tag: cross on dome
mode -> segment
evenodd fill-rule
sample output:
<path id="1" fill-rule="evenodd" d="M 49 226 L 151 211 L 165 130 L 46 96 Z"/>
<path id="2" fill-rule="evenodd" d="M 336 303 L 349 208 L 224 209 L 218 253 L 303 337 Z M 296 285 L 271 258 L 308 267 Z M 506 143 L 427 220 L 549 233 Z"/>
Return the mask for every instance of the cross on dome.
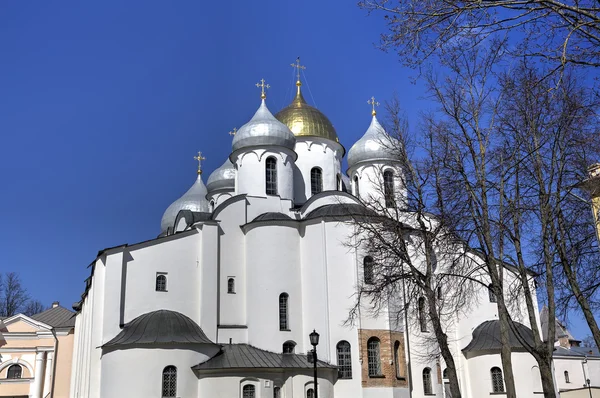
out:
<path id="1" fill-rule="evenodd" d="M 297 57 L 296 62 L 289 65 L 293 66 L 292 67 L 297 69 L 296 73 L 297 77 L 297 81 L 296 84 L 297 86 L 301 86 L 300 75 L 300 71 L 306 69 L 306 66 L 300 65 L 300 57 Z"/>
<path id="2" fill-rule="evenodd" d="M 375 101 L 375 97 L 373 96 L 366 102 L 370 105 L 372 105 L 372 116 L 375 116 L 376 114 L 376 112 L 375 107 L 380 105 L 380 103 Z"/>
<path id="3" fill-rule="evenodd" d="M 230 134 L 228 135 L 235 136 L 237 132 L 237 128 L 233 128 L 233 130 L 227 133 Z"/>
<path id="4" fill-rule="evenodd" d="M 199 150 L 198 153 L 198 155 L 193 158 L 198 161 L 198 167 L 197 174 L 200 175 L 202 174 L 201 162 L 206 159 Z"/>
<path id="5" fill-rule="evenodd" d="M 267 84 L 266 83 L 264 78 L 260 80 L 260 83 L 256 83 L 256 87 L 262 88 L 261 89 L 261 99 L 266 99 L 266 89 L 269 89 L 271 85 Z"/>

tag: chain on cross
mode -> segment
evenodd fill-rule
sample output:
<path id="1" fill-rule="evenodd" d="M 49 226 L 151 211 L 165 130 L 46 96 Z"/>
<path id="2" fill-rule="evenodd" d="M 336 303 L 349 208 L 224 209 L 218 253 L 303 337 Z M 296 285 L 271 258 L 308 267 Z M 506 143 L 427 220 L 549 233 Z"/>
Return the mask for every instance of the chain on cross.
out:
<path id="1" fill-rule="evenodd" d="M 195 160 L 198 161 L 198 168 L 197 172 L 199 175 L 203 173 L 202 172 L 201 162 L 206 159 L 203 155 L 202 157 L 202 153 L 199 151 L 197 156 L 194 157 Z"/>
<path id="2" fill-rule="evenodd" d="M 264 78 L 260 80 L 260 83 L 256 83 L 256 87 L 262 88 L 261 89 L 261 98 L 264 99 L 266 98 L 266 89 L 270 89 L 270 85 L 265 82 Z"/>
<path id="3" fill-rule="evenodd" d="M 375 116 L 376 114 L 376 112 L 375 107 L 380 105 L 380 103 L 375 101 L 375 97 L 373 96 L 366 102 L 370 105 L 372 105 L 372 115 Z"/>
<path id="4" fill-rule="evenodd" d="M 300 57 L 297 57 L 296 62 L 291 64 L 290 65 L 294 68 L 296 68 L 296 72 L 297 80 L 296 85 L 301 85 L 300 78 L 300 71 L 306 69 L 306 67 L 302 65 L 300 65 Z"/>

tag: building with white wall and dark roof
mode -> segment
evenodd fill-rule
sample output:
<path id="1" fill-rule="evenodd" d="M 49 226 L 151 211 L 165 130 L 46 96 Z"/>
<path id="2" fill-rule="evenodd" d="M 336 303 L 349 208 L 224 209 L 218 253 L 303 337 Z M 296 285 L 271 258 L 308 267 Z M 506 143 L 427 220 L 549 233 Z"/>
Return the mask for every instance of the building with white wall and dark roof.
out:
<path id="1" fill-rule="evenodd" d="M 399 173 L 395 160 L 380 142 L 389 138 L 373 110 L 371 121 L 358 115 L 367 132 L 348 152 L 348 170 L 344 174 L 341 163 L 346 153 L 329 118 L 305 101 L 299 77 L 293 102 L 274 116 L 269 109 L 263 80 L 255 115 L 234 134 L 230 155 L 204 182 L 201 167 L 190 189 L 167 208 L 160 222 L 161 232 L 157 239 L 103 249 L 92 263 L 82 300 L 73 306 L 77 310 L 71 384 L 71 398 L 155 397 L 306 398 L 314 398 L 313 367 L 306 355 L 311 349 L 309 333 L 319 331 L 318 398 L 351 398 L 449 397 L 441 359 L 422 359 L 408 351 L 424 343 L 423 332 L 392 318 L 384 308 L 377 317 L 365 311 L 353 324 L 346 323 L 350 309 L 355 305 L 357 286 L 363 282 L 365 253 L 344 243 L 352 233 L 351 216 L 369 214 L 363 201 L 381 194 L 373 181 L 382 180 L 384 172 Z M 486 289 L 476 292 L 480 303 L 467 314 L 457 314 L 453 347 L 463 396 L 476 398 L 504 392 L 497 332 L 497 310 Z M 513 362 L 519 397 L 537 397 L 536 384 L 531 380 L 536 361 L 515 341 Z M 407 195 L 398 175 L 393 175 L 394 196 Z M 596 372 L 591 381 L 600 385 Z M 527 332 L 527 324 L 517 326 Z"/>

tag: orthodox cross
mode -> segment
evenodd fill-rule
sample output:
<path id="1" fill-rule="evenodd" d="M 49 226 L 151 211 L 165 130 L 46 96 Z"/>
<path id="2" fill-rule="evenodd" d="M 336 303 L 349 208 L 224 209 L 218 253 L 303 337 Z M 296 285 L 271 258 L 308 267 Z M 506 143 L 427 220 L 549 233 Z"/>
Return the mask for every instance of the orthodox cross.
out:
<path id="1" fill-rule="evenodd" d="M 376 112 L 375 107 L 380 105 L 380 103 L 375 101 L 375 99 L 373 95 L 369 101 L 368 99 L 367 103 L 370 105 L 372 105 L 372 115 L 375 116 L 376 114 Z"/>
<path id="2" fill-rule="evenodd" d="M 264 77 L 263 79 L 261 79 L 260 83 L 256 83 L 256 87 L 257 87 L 261 88 L 261 98 L 264 99 L 266 98 L 266 92 L 265 90 L 270 88 L 270 85 L 265 83 Z"/>
<path id="3" fill-rule="evenodd" d="M 194 159 L 198 161 L 198 168 L 197 172 L 200 176 L 201 173 L 202 175 L 201 162 L 206 159 L 203 155 L 202 157 L 202 153 L 199 151 L 197 156 L 194 157 Z"/>
<path id="4" fill-rule="evenodd" d="M 233 130 L 227 133 L 230 134 L 228 135 L 235 136 L 237 132 L 237 128 L 233 128 Z"/>
<path id="5" fill-rule="evenodd" d="M 297 69 L 296 73 L 297 77 L 297 84 L 301 83 L 300 82 L 300 72 L 301 70 L 305 70 L 307 68 L 304 66 L 300 65 L 300 57 L 297 57 L 296 62 L 289 65 L 293 66 L 292 67 Z"/>

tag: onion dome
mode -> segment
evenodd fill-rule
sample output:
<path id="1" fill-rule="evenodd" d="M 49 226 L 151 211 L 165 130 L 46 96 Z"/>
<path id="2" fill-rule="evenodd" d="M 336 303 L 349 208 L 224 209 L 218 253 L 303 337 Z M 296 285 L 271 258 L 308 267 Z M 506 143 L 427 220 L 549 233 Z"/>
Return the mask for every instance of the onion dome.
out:
<path id="1" fill-rule="evenodd" d="M 393 149 L 397 144 L 396 140 L 388 135 L 378 121 L 373 111 L 373 117 L 370 125 L 366 132 L 351 148 L 348 153 L 348 167 L 351 168 L 359 163 L 386 160 L 397 160 L 397 156 L 395 156 Z"/>
<path id="2" fill-rule="evenodd" d="M 207 190 L 210 192 L 221 189 L 229 189 L 233 190 L 235 187 L 235 175 L 236 171 L 233 165 L 229 159 L 225 159 L 227 160 L 218 168 L 212 172 L 207 181 Z"/>
<path id="3" fill-rule="evenodd" d="M 307 104 L 301 92 L 301 83 L 298 79 L 297 84 L 297 93 L 290 105 L 278 112 L 275 116 L 278 120 L 287 125 L 296 137 L 319 137 L 328 139 L 340 143 L 337 134 L 330 120 L 319 110 Z"/>
<path id="4" fill-rule="evenodd" d="M 208 203 L 206 199 L 207 189 L 202 180 L 200 171 L 196 180 L 196 181 L 186 193 L 170 205 L 163 214 L 161 221 L 161 230 L 162 232 L 166 231 L 168 227 L 173 227 L 176 218 L 180 210 L 189 210 L 195 212 L 208 212 Z"/>
<path id="5" fill-rule="evenodd" d="M 268 109 L 263 98 L 260 106 L 251 120 L 240 128 L 234 136 L 232 147 L 233 152 L 243 148 L 269 146 L 279 146 L 294 150 L 296 138 L 287 126 L 276 119 Z"/>

